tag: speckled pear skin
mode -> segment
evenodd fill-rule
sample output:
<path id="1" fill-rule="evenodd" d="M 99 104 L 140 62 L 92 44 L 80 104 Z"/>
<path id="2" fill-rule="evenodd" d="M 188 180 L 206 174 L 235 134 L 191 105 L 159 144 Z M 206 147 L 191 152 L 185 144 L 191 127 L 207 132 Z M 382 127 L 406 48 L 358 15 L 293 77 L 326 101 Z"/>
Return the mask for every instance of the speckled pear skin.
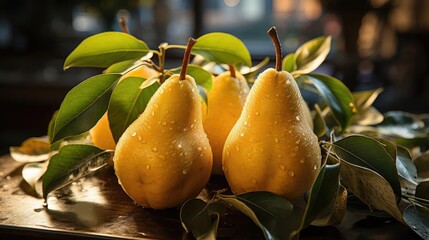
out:
<path id="1" fill-rule="evenodd" d="M 203 123 L 204 129 L 207 134 L 213 153 L 213 174 L 223 174 L 222 165 L 222 155 L 225 141 L 232 128 L 240 116 L 245 102 L 250 89 L 244 76 L 237 72 L 236 73 L 236 77 L 232 77 L 230 71 L 228 71 L 219 75 L 214 79 L 212 88 L 208 94 L 208 107 L 206 116 L 203 119 Z"/>
<path id="2" fill-rule="evenodd" d="M 138 204 L 144 207 L 162 209 L 180 206 L 187 200 L 197 196 L 208 182 L 212 168 L 212 153 L 207 136 L 203 128 L 202 122 L 201 101 L 195 81 L 192 77 L 188 76 L 184 80 L 180 80 L 178 75 L 174 75 L 163 83 L 150 100 L 146 109 L 126 130 L 118 141 L 114 157 L 114 165 L 115 173 L 124 191 Z"/>
<path id="3" fill-rule="evenodd" d="M 248 96 L 240 118 L 232 129 L 225 143 L 223 154 L 223 169 L 227 180 L 233 192 L 237 194 L 255 191 L 269 191 L 291 200 L 301 197 L 312 185 L 320 169 L 321 159 L 321 152 L 317 137 L 313 132 L 306 118 L 303 100 L 296 82 L 290 74 L 284 71 L 277 71 L 273 69 L 268 69 L 259 75 Z"/>

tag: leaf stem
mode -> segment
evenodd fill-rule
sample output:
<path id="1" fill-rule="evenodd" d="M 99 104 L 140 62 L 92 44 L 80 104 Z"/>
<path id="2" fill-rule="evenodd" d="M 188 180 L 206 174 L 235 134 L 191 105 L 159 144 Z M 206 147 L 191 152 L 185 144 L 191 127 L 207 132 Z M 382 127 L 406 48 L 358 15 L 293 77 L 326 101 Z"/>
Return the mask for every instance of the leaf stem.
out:
<path id="1" fill-rule="evenodd" d="M 229 65 L 230 75 L 232 78 L 236 78 L 236 72 L 235 68 L 233 64 L 229 64 L 228 67 Z"/>
<path id="2" fill-rule="evenodd" d="M 190 59 L 191 52 L 192 48 L 196 42 L 197 41 L 193 38 L 189 38 L 188 42 L 184 55 L 182 64 L 182 68 L 180 73 L 179 80 L 185 80 L 186 78 L 186 74 Z"/>
<path id="3" fill-rule="evenodd" d="M 276 58 L 276 63 L 275 68 L 277 71 L 281 71 L 282 69 L 282 54 L 281 45 L 278 36 L 276 28 L 274 26 L 270 28 L 267 33 L 271 38 L 273 42 L 275 48 Z"/>
<path id="4" fill-rule="evenodd" d="M 123 32 L 129 34 L 129 30 L 127 24 L 127 23 L 124 17 L 120 17 L 119 24 L 120 22 L 121 27 Z"/>
<path id="5" fill-rule="evenodd" d="M 166 53 L 166 49 L 168 45 L 166 42 L 159 44 L 158 64 L 159 66 L 159 71 L 161 74 L 160 78 L 160 82 L 162 83 L 164 82 L 166 78 L 164 74 L 165 58 Z"/>

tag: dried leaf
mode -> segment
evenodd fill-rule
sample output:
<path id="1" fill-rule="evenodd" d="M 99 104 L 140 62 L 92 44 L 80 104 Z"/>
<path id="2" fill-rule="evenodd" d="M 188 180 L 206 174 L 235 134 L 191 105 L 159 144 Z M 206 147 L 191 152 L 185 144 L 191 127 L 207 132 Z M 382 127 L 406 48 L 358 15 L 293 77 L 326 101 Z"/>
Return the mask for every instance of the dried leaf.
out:
<path id="1" fill-rule="evenodd" d="M 41 138 L 34 137 L 27 139 L 23 142 L 21 146 L 10 147 L 10 151 L 11 157 L 15 160 L 19 162 L 36 162 L 45 161 L 50 158 L 51 152 L 51 148 L 50 144 L 46 138 Z"/>

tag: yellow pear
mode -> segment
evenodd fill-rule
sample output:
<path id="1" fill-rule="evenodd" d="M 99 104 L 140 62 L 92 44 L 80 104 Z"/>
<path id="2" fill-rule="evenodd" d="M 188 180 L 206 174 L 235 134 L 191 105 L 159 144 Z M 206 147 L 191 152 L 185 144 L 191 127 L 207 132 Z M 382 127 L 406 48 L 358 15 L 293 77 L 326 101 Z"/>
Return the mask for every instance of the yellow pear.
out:
<path id="1" fill-rule="evenodd" d="M 172 76 L 163 83 L 150 100 L 145 110 L 126 130 L 118 141 L 113 161 L 115 173 L 124 191 L 138 204 L 144 207 L 159 209 L 169 208 L 178 206 L 187 200 L 198 195 L 202 190 L 210 178 L 212 167 L 212 154 L 208 139 L 202 124 L 201 102 L 197 86 L 193 78 L 185 74 L 192 45 L 196 40 L 190 39 L 184 58 L 181 74 Z"/>
<path id="2" fill-rule="evenodd" d="M 107 113 L 102 116 L 102 117 L 97 123 L 90 131 L 91 138 L 94 145 L 102 149 L 115 149 L 116 144 L 113 137 L 110 127 Z M 136 68 L 127 73 L 120 78 L 120 81 L 128 77 L 139 77 L 148 79 L 157 76 L 159 73 L 155 70 L 145 65 Z"/>
<path id="3" fill-rule="evenodd" d="M 236 194 L 254 191 L 269 191 L 291 200 L 301 197 L 310 188 L 318 174 L 321 162 L 321 152 L 316 135 L 313 132 L 306 118 L 306 112 L 301 94 L 296 82 L 290 74 L 281 70 L 281 50 L 275 28 L 271 28 L 269 32 L 276 47 L 276 69 L 269 68 L 259 75 L 250 91 L 240 117 L 228 136 L 223 150 L 223 166 L 225 175 L 232 191 Z"/>
<path id="4" fill-rule="evenodd" d="M 223 174 L 222 165 L 222 154 L 225 141 L 230 131 L 238 119 L 243 108 L 249 89 L 246 79 L 240 73 L 236 73 L 233 67 L 231 66 L 229 71 L 223 73 L 214 78 L 212 90 L 208 92 L 208 110 L 203 122 L 204 129 L 207 134 L 213 153 L 213 168 L 212 172 L 215 174 Z"/>

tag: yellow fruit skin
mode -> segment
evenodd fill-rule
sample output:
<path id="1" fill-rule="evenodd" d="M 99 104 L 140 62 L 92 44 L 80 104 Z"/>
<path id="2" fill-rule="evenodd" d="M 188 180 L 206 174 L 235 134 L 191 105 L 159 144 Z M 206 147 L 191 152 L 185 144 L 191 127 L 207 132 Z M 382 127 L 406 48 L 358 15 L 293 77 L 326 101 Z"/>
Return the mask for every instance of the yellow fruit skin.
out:
<path id="1" fill-rule="evenodd" d="M 128 77 L 139 77 L 148 79 L 156 76 L 160 74 L 155 70 L 145 65 L 143 65 L 141 66 L 136 68 L 127 73 L 120 78 L 123 79 L 124 79 Z"/>
<path id="2" fill-rule="evenodd" d="M 249 89 L 248 85 L 245 78 L 237 72 L 236 74 L 236 78 L 232 78 L 229 71 L 221 74 L 216 77 L 213 82 L 213 87 L 208 94 L 208 111 L 203 121 L 203 125 L 208 137 L 213 153 L 213 174 L 223 174 L 222 165 L 222 154 L 225 141 L 230 131 L 238 119 L 242 111 Z"/>
<path id="3" fill-rule="evenodd" d="M 274 69 L 269 69 L 260 74 L 249 94 L 241 116 L 231 131 L 226 141 L 223 153 L 223 162 L 224 172 L 232 191 L 237 194 L 253 191 L 269 191 L 285 197 L 290 200 L 300 197 L 310 188 L 316 177 L 320 168 L 321 158 L 321 153 L 317 138 L 314 134 L 305 118 L 305 111 L 302 106 L 303 102 L 298 86 L 292 76 L 286 72 L 278 72 Z"/>
<path id="4" fill-rule="evenodd" d="M 105 150 L 109 149 L 114 150 L 116 145 L 110 127 L 108 119 L 107 112 L 97 123 L 90 131 L 90 134 L 93 144 L 98 147 Z M 158 72 L 153 69 L 143 65 L 129 72 L 122 76 L 120 80 L 124 79 L 128 77 L 140 77 L 149 79 L 158 75 Z"/>
<path id="5" fill-rule="evenodd" d="M 90 131 L 91 138 L 94 145 L 100 148 L 105 150 L 110 149 L 115 149 L 116 144 L 113 137 L 112 133 L 110 129 L 107 113 L 105 113 L 102 117 L 97 123 Z"/>
<path id="6" fill-rule="evenodd" d="M 123 189 L 136 203 L 144 207 L 159 209 L 169 208 L 178 206 L 187 200 L 198 195 L 207 183 L 211 174 L 212 166 L 212 154 L 208 139 L 203 129 L 200 97 L 194 79 L 188 76 L 185 80 L 180 81 L 178 75 L 174 75 L 165 81 L 150 100 L 146 109 L 127 129 L 118 141 L 114 157 L 114 165 L 115 173 Z"/>

